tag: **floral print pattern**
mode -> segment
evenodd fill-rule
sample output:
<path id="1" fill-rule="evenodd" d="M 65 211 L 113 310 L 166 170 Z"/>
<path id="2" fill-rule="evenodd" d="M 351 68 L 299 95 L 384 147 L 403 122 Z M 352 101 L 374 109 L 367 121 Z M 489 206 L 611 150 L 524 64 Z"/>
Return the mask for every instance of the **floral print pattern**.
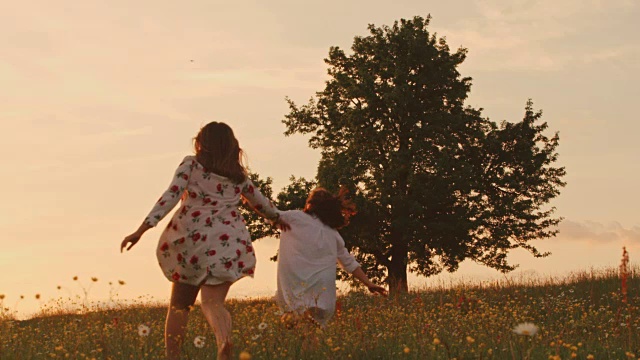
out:
<path id="1" fill-rule="evenodd" d="M 245 221 L 238 209 L 243 197 L 261 216 L 273 221 L 278 219 L 279 213 L 272 203 L 257 190 L 249 178 L 239 185 L 227 178 L 208 171 L 192 156 L 187 156 L 179 165 L 168 188 L 156 203 L 145 220 L 148 225 L 155 226 L 181 201 L 180 207 L 174 214 L 160 237 L 157 249 L 158 262 L 166 277 L 171 281 L 196 285 L 207 284 L 214 285 L 229 281 L 233 282 L 244 276 L 253 276 L 255 269 L 256 259 Z"/>

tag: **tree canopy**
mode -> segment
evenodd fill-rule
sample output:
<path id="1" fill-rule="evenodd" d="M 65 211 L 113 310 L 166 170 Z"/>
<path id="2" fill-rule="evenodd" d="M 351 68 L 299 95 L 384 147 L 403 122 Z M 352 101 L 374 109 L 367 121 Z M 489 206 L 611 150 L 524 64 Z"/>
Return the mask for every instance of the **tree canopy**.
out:
<path id="1" fill-rule="evenodd" d="M 317 184 L 334 191 L 342 184 L 349 186 L 359 210 L 349 226 L 341 231 L 346 243 L 368 274 L 380 280 L 386 279 L 391 291 L 407 291 L 407 270 L 428 277 L 444 270 L 455 271 L 463 260 L 468 259 L 505 272 L 516 268 L 506 260 L 509 251 L 516 248 L 526 249 L 535 257 L 547 256 L 529 243 L 533 240 L 554 237 L 561 218 L 554 217 L 554 207 L 548 205 L 564 185 L 565 168 L 556 166 L 559 134 L 546 135 L 547 123 L 541 121 L 542 112 L 536 112 L 530 99 L 526 104 L 522 121 L 496 123 L 481 115 L 482 110 L 464 105 L 471 88 L 471 77 L 462 77 L 457 68 L 466 59 L 467 51 L 464 47 L 451 52 L 446 40 L 428 32 L 429 18 L 417 17 L 381 27 L 369 26 L 369 36 L 355 37 L 350 54 L 333 46 L 326 61 L 330 78 L 323 89 L 305 105 L 300 106 L 288 98 L 290 111 L 285 117 L 286 135 L 311 134 L 309 145 L 322 151 L 317 176 Z M 313 182 L 292 178 L 292 184 L 278 196 L 278 206 L 301 208 Z"/>

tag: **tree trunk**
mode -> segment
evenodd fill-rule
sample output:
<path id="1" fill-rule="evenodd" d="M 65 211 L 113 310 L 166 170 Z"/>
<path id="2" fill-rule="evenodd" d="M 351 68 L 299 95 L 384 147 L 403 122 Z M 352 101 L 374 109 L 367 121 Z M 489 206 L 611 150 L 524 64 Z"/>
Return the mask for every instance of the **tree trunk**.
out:
<path id="1" fill-rule="evenodd" d="M 399 294 L 408 292 L 407 273 L 408 247 L 404 237 L 404 235 L 400 229 L 392 224 L 391 236 L 392 242 L 391 255 L 391 260 L 388 269 L 388 281 L 389 291 L 391 295 Z"/>
<path id="2" fill-rule="evenodd" d="M 405 232 L 406 230 L 401 224 L 408 218 L 409 214 L 406 206 L 408 197 L 408 183 L 409 167 L 411 163 L 411 158 L 408 152 L 409 141 L 406 129 L 401 129 L 399 143 L 399 148 L 398 153 L 401 160 L 395 164 L 398 168 L 396 180 L 396 188 L 391 200 L 392 206 L 390 239 L 391 237 L 391 261 L 388 270 L 388 279 L 389 291 L 391 295 L 408 293 L 407 272 L 408 253 L 409 249 Z"/>
<path id="3" fill-rule="evenodd" d="M 390 295 L 394 295 L 406 293 L 408 292 L 407 273 L 407 268 L 405 260 L 401 262 L 397 261 L 391 261 L 391 264 L 388 268 L 388 276 L 387 281 Z"/>

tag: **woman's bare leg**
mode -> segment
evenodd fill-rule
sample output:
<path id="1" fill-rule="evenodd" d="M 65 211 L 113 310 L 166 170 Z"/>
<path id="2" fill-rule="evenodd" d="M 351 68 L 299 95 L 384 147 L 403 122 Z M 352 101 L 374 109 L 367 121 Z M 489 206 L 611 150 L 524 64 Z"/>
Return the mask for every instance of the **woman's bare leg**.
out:
<path id="1" fill-rule="evenodd" d="M 198 293 L 200 289 L 196 286 L 178 283 L 173 283 L 170 303 L 166 318 L 165 329 L 165 334 L 166 358 L 169 360 L 179 360 L 186 329 L 190 308 L 195 302 Z"/>
<path id="2" fill-rule="evenodd" d="M 226 360 L 231 359 L 232 350 L 231 333 L 232 325 L 231 316 L 224 306 L 224 303 L 231 284 L 230 282 L 226 282 L 218 285 L 203 285 L 201 288 L 201 306 L 206 319 L 213 330 L 215 335 L 218 349 L 217 360 Z"/>

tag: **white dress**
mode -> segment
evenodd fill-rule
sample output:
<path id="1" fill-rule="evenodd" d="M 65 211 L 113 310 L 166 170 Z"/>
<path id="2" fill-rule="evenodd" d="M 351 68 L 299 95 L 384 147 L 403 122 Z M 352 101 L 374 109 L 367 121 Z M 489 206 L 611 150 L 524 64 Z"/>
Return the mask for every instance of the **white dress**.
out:
<path id="1" fill-rule="evenodd" d="M 282 311 L 302 313 L 310 308 L 315 319 L 322 325 L 326 324 L 335 311 L 336 299 L 336 263 L 347 272 L 351 273 L 359 267 L 358 263 L 345 247 L 345 243 L 338 231 L 324 224 L 316 217 L 299 210 L 280 212 L 281 218 L 290 224 L 291 230 L 281 232 L 278 256 L 277 290 L 275 298 Z"/>

